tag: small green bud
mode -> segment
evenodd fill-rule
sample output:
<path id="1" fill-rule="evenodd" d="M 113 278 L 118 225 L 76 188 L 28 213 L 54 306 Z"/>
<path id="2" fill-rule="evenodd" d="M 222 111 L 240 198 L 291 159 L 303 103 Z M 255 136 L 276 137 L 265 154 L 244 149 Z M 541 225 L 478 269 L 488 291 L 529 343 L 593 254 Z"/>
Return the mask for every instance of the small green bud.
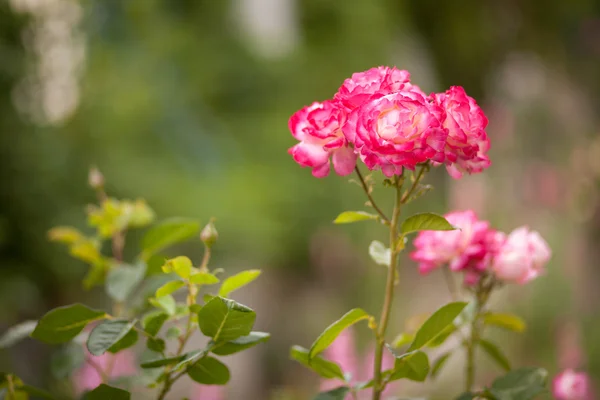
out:
<path id="1" fill-rule="evenodd" d="M 88 177 L 88 182 L 90 186 L 91 187 L 96 190 L 102 189 L 104 186 L 105 180 L 104 182 L 104 177 L 97 167 L 94 166 L 90 168 L 90 169 Z"/>
<path id="2" fill-rule="evenodd" d="M 217 241 L 218 237 L 218 233 L 212 221 L 212 219 L 203 229 L 200 234 L 200 238 L 208 248 L 212 247 L 213 244 Z"/>

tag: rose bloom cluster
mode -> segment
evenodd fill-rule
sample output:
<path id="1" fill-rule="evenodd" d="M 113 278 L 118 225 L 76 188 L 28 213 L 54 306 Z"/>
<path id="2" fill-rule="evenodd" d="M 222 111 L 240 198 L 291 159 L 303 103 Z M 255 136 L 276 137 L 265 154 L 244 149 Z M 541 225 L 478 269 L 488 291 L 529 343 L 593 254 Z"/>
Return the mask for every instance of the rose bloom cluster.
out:
<path id="1" fill-rule="evenodd" d="M 507 235 L 490 227 L 490 223 L 479 219 L 473 210 L 450 212 L 444 217 L 458 229 L 451 231 L 421 231 L 414 241 L 415 249 L 411 254 L 411 258 L 419 263 L 419 270 L 423 275 L 442 267 L 448 267 L 451 271 L 464 273 L 466 285 L 475 285 L 483 274 L 493 274 L 497 280 L 502 282 L 524 284 L 534 279 L 543 273 L 545 265 L 551 257 L 551 251 L 547 243 L 538 232 L 531 231 L 526 227 L 519 227 Z"/>
<path id="2" fill-rule="evenodd" d="M 330 173 L 330 159 L 336 173 L 343 176 L 351 174 L 359 157 L 370 170 L 381 170 L 388 177 L 401 174 L 404 167 L 413 170 L 417 164 L 430 162 L 434 165 L 445 164 L 450 176 L 460 178 L 463 173 L 478 173 L 491 164 L 488 156 L 489 140 L 485 131 L 488 121 L 485 115 L 474 99 L 468 96 L 462 87 L 454 86 L 445 92 L 427 95 L 417 86 L 410 82 L 410 74 L 406 71 L 388 67 L 376 67 L 363 72 L 354 73 L 351 78 L 346 79 L 332 99 L 314 103 L 296 112 L 288 121 L 291 134 L 300 142 L 288 150 L 295 161 L 303 167 L 310 167 L 315 177 L 325 177 Z"/>

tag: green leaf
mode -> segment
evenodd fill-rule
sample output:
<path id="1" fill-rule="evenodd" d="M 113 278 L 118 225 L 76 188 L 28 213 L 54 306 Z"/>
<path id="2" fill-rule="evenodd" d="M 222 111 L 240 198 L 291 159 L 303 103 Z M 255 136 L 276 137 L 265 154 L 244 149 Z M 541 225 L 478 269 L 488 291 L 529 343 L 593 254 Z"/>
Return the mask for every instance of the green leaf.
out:
<path id="1" fill-rule="evenodd" d="M 184 286 L 185 286 L 185 282 L 184 282 L 180 280 L 174 280 L 176 281 L 171 281 L 166 283 L 159 288 L 156 292 L 156 297 L 158 298 L 169 295 L 173 293 L 178 290 Z"/>
<path id="2" fill-rule="evenodd" d="M 164 358 L 157 359 L 148 361 L 140 364 L 141 368 L 146 369 L 159 368 L 164 366 L 176 364 L 182 360 L 187 356 L 185 354 L 179 356 Z"/>
<path id="3" fill-rule="evenodd" d="M 137 343 L 138 339 L 138 333 L 135 329 L 131 329 L 125 336 L 107 350 L 109 352 L 114 354 L 120 351 L 131 347 Z"/>
<path id="4" fill-rule="evenodd" d="M 215 343 L 231 341 L 249 334 L 254 324 L 256 316 L 255 312 L 249 308 L 232 300 L 217 296 L 210 300 L 198 313 L 198 324 L 203 334 L 212 338 Z"/>
<path id="5" fill-rule="evenodd" d="M 146 267 L 144 263 L 139 263 L 138 265 L 134 266 L 121 265 L 113 268 L 108 272 L 105 283 L 105 289 L 110 298 L 117 302 L 122 302 L 126 300 L 136 287 L 144 278 Z"/>
<path id="6" fill-rule="evenodd" d="M 148 338 L 147 341 L 147 348 L 156 352 L 163 353 L 166 347 L 165 341 L 163 339 L 157 338 Z"/>
<path id="7" fill-rule="evenodd" d="M 432 377 L 436 377 L 437 376 L 439 372 L 448 360 L 452 354 L 451 350 L 450 352 L 445 353 L 439 357 L 438 358 L 434 363 L 431 369 L 430 373 Z"/>
<path id="8" fill-rule="evenodd" d="M 85 354 L 82 346 L 77 343 L 71 342 L 52 355 L 50 365 L 51 372 L 54 378 L 60 380 L 68 377 L 77 369 L 82 366 L 85 361 Z"/>
<path id="9" fill-rule="evenodd" d="M 198 272 L 198 273 L 191 275 L 189 279 L 190 282 L 195 284 L 204 285 L 211 285 L 216 284 L 220 282 L 219 278 L 217 277 L 213 274 L 205 272 Z"/>
<path id="10" fill-rule="evenodd" d="M 484 316 L 484 324 L 498 327 L 502 328 L 519 333 L 525 332 L 526 327 L 525 322 L 519 317 L 515 315 L 506 313 L 486 313 Z"/>
<path id="11" fill-rule="evenodd" d="M 180 337 L 182 333 L 180 328 L 176 326 L 172 326 L 168 328 L 166 334 L 165 333 L 166 338 L 172 340 L 176 339 Z"/>
<path id="12" fill-rule="evenodd" d="M 270 338 L 270 334 L 263 332 L 250 332 L 250 335 L 242 336 L 234 340 L 225 343 L 213 349 L 212 352 L 217 355 L 224 356 L 236 353 L 252 347 L 262 342 L 267 342 Z"/>
<path id="13" fill-rule="evenodd" d="M 467 392 L 460 395 L 460 396 L 455 399 L 456 400 L 473 400 L 477 398 L 477 396 L 476 395 L 472 393 Z"/>
<path id="14" fill-rule="evenodd" d="M 328 379 L 336 378 L 338 379 L 345 380 L 344 375 L 339 365 L 333 362 L 326 360 L 320 356 L 317 356 L 309 360 L 308 356 L 309 352 L 308 350 L 299 346 L 292 346 L 290 353 L 290 357 L 304 365 L 306 367 L 313 370 L 322 377 Z"/>
<path id="15" fill-rule="evenodd" d="M 483 350 L 501 367 L 507 372 L 511 370 L 510 362 L 508 359 L 499 348 L 498 346 L 491 342 L 484 339 L 479 339 L 478 343 Z"/>
<path id="16" fill-rule="evenodd" d="M 83 286 L 85 290 L 89 290 L 94 287 L 98 285 L 102 285 L 105 281 L 106 274 L 107 270 L 106 264 L 102 262 L 96 262 L 91 264 L 89 269 L 87 273 L 82 282 L 82 286 Z"/>
<path id="17" fill-rule="evenodd" d="M 322 392 L 317 395 L 313 400 L 343 400 L 347 397 L 346 396 L 350 391 L 349 387 L 342 386 L 326 392 Z"/>
<path id="18" fill-rule="evenodd" d="M 493 382 L 489 391 L 497 400 L 532 400 L 539 394 L 544 392 L 548 375 L 546 370 L 539 368 L 532 368 L 522 368 L 512 371 L 497 379 Z"/>
<path id="19" fill-rule="evenodd" d="M 97 356 L 104 354 L 107 350 L 117 343 L 126 336 L 133 327 L 134 323 L 127 320 L 108 320 L 110 321 L 105 321 L 95 327 L 90 334 L 87 341 L 87 347 L 90 353 Z"/>
<path id="20" fill-rule="evenodd" d="M 355 308 L 346 313 L 346 314 L 326 328 L 311 346 L 309 354 L 309 359 L 314 357 L 326 349 L 339 335 L 343 330 L 356 323 L 362 320 L 367 319 L 370 317 L 365 311 L 359 308 Z"/>
<path id="21" fill-rule="evenodd" d="M 34 338 L 50 344 L 57 344 L 67 342 L 75 337 L 91 322 L 106 318 L 107 314 L 105 312 L 91 309 L 79 303 L 71 305 L 59 307 L 48 312 L 41 318 L 31 335 Z"/>
<path id="22" fill-rule="evenodd" d="M 401 333 L 396 337 L 392 343 L 392 347 L 397 348 L 402 347 L 410 343 L 414 340 L 415 335 L 413 334 Z"/>
<path id="23" fill-rule="evenodd" d="M 204 357 L 188 368 L 187 374 L 196 382 L 207 385 L 224 385 L 230 380 L 230 372 L 226 365 L 225 365 L 215 358 L 211 357 Z"/>
<path id="24" fill-rule="evenodd" d="M 89 392 L 84 395 L 83 400 L 130 400 L 131 396 L 130 393 L 124 390 L 110 386 L 105 384 L 102 384 L 93 390 Z"/>
<path id="25" fill-rule="evenodd" d="M 55 400 L 55 397 L 50 393 L 44 390 L 28 385 L 23 385 L 18 389 L 21 391 L 25 392 L 30 395 L 36 397 L 34 398 L 39 398 L 51 400 Z M 10 395 L 8 398 L 10 399 Z"/>
<path id="26" fill-rule="evenodd" d="M 145 315 L 142 321 L 142 326 L 145 332 L 152 336 L 156 336 L 160 330 L 164 323 L 168 318 L 169 316 L 165 313 L 161 311 L 154 311 Z"/>
<path id="27" fill-rule="evenodd" d="M 405 235 L 415 232 L 428 230 L 443 231 L 455 230 L 456 228 L 447 221 L 443 216 L 432 213 L 419 213 L 408 218 L 401 224 L 401 232 Z"/>
<path id="28" fill-rule="evenodd" d="M 423 382 L 429 373 L 429 361 L 427 355 L 421 351 L 415 351 L 401 355 L 396 358 L 394 367 L 389 380 L 396 380 L 406 378 L 414 381 Z"/>
<path id="29" fill-rule="evenodd" d="M 34 330 L 38 322 L 33 320 L 28 320 L 9 328 L 0 338 L 0 348 L 6 348 L 12 346 L 19 341 L 29 336 Z"/>
<path id="30" fill-rule="evenodd" d="M 188 257 L 184 256 L 179 256 L 174 258 L 167 261 L 162 267 L 163 273 L 173 273 L 177 274 L 180 278 L 184 279 L 188 279 L 192 272 L 193 266 L 192 262 Z"/>
<path id="31" fill-rule="evenodd" d="M 237 274 L 227 278 L 223 283 L 219 291 L 219 296 L 226 297 L 230 295 L 234 291 L 248 284 L 257 279 L 261 272 L 260 270 L 255 269 L 251 270 L 243 271 Z"/>
<path id="32" fill-rule="evenodd" d="M 163 249 L 177 243 L 182 242 L 198 234 L 200 227 L 199 221 L 191 219 L 177 218 L 165 220 L 151 228 L 144 236 L 142 242 L 142 257 L 146 260 Z"/>
<path id="33" fill-rule="evenodd" d="M 453 323 L 454 319 L 458 316 L 468 303 L 462 302 L 454 302 L 446 305 L 437 310 L 421 327 L 417 332 L 413 341 L 408 350 L 410 351 L 418 349 L 426 345 L 444 331 L 446 327 Z"/>
<path id="34" fill-rule="evenodd" d="M 451 324 L 452 325 L 447 326 L 440 334 L 430 341 L 427 345 L 427 347 L 433 348 L 441 346 L 452 334 L 456 332 L 457 329 L 455 325 Z"/>
<path id="35" fill-rule="evenodd" d="M 174 298 L 170 295 L 165 295 L 167 296 L 163 296 L 155 298 L 149 298 L 149 302 L 156 307 L 161 309 L 167 312 L 167 314 L 171 316 L 175 314 L 176 310 L 176 302 Z"/>
<path id="36" fill-rule="evenodd" d="M 193 351 L 186 354 L 184 356 L 173 368 L 173 370 L 177 370 L 182 369 L 190 364 L 194 363 L 198 360 L 206 356 L 214 344 L 210 343 L 205 349 Z"/>
<path id="37" fill-rule="evenodd" d="M 340 213 L 334 221 L 335 224 L 341 224 L 350 223 L 368 220 L 374 220 L 379 219 L 377 215 L 361 211 L 348 211 Z"/>
<path id="38" fill-rule="evenodd" d="M 391 250 L 379 241 L 375 240 L 370 243 L 369 249 L 369 255 L 377 264 L 382 265 L 389 267 L 391 260 Z"/>

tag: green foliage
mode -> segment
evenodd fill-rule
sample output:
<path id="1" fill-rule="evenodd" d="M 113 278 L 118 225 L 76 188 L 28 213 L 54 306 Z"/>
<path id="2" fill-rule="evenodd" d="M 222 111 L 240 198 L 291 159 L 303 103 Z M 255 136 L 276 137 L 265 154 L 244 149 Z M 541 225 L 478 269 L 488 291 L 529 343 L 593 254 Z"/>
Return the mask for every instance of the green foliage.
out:
<path id="1" fill-rule="evenodd" d="M 185 282 L 178 280 L 174 280 L 176 281 L 171 281 L 166 283 L 159 288 L 156 292 L 156 296 L 157 298 L 170 295 L 185 286 Z"/>
<path id="2" fill-rule="evenodd" d="M 515 332 L 520 333 L 524 332 L 526 328 L 525 322 L 519 317 L 513 314 L 503 313 L 485 313 L 483 317 L 483 321 L 485 325 L 503 328 L 503 329 Z"/>
<path id="3" fill-rule="evenodd" d="M 510 372 L 494 381 L 488 391 L 492 395 L 495 400 L 532 400 L 538 395 L 546 391 L 547 375 L 547 371 L 540 368 L 521 368 Z"/>
<path id="4" fill-rule="evenodd" d="M 87 347 L 90 353 L 97 356 L 101 355 L 118 344 L 121 340 L 125 339 L 127 335 L 133 328 L 135 321 L 121 320 L 108 320 L 97 325 L 91 332 L 87 341 Z M 115 347 L 120 349 L 125 348 L 121 346 Z M 133 343 L 127 343 L 125 344 L 133 345 Z M 137 341 L 137 333 L 135 339 Z"/>
<path id="5" fill-rule="evenodd" d="M 327 360 L 319 356 L 314 357 L 309 359 L 309 350 L 306 349 L 299 346 L 293 346 L 290 351 L 290 357 L 299 362 L 306 367 L 312 370 L 322 377 L 329 379 L 336 378 L 341 380 L 345 380 L 344 375 L 339 365 L 333 362 Z"/>
<path id="6" fill-rule="evenodd" d="M 84 395 L 83 400 L 108 400 L 106 399 L 115 400 L 129 400 L 131 397 L 130 393 L 124 390 L 110 386 L 105 384 L 101 384 L 101 385 L 89 392 Z"/>
<path id="7" fill-rule="evenodd" d="M 502 368 L 506 371 L 510 371 L 511 367 L 510 362 L 497 345 L 489 341 L 481 338 L 478 342 L 479 346 Z"/>
<path id="8" fill-rule="evenodd" d="M 261 274 L 261 270 L 247 270 L 227 278 L 223 283 L 219 291 L 219 296 L 224 297 L 228 297 L 232 292 L 241 288 L 245 286 L 255 280 Z"/>
<path id="9" fill-rule="evenodd" d="M 71 342 L 61 348 L 55 353 L 53 355 L 51 359 L 50 368 L 53 376 L 57 379 L 64 379 L 68 377 L 77 369 L 82 366 L 85 361 L 85 354 L 82 346 L 79 343 Z"/>
<path id="10" fill-rule="evenodd" d="M 452 354 L 452 350 L 447 352 L 438 357 L 431 368 L 431 372 L 430 373 L 433 378 L 435 378 L 439 373 L 448 360 Z"/>
<path id="11" fill-rule="evenodd" d="M 430 367 L 427 355 L 423 352 L 418 350 L 397 356 L 393 350 L 392 352 L 396 358 L 395 361 L 394 368 L 389 373 L 389 380 L 392 381 L 404 378 L 420 382 L 424 381 L 428 376 Z"/>
<path id="12" fill-rule="evenodd" d="M 314 342 L 311 347 L 309 353 L 309 359 L 311 359 L 327 348 L 339 335 L 343 330 L 356 323 L 362 320 L 369 319 L 370 315 L 360 308 L 355 308 L 346 313 L 346 314 L 326 328 Z"/>
<path id="13" fill-rule="evenodd" d="M 81 304 L 75 304 L 68 306 L 59 307 L 50 311 L 41 318 L 31 335 L 34 338 L 52 344 L 64 343 L 72 339 L 76 336 L 91 322 L 103 319 L 107 317 L 106 312 L 91 309 Z"/>
<path id="14" fill-rule="evenodd" d="M 377 264 L 389 267 L 391 259 L 391 250 L 379 241 L 375 240 L 370 243 L 369 249 L 369 254 L 374 262 L 378 263 Z"/>
<path id="15" fill-rule="evenodd" d="M 224 385 L 230 380 L 230 372 L 226 365 L 225 365 L 215 358 L 211 357 L 203 357 L 189 368 L 187 372 L 190 378 L 196 382 L 208 385 Z"/>
<path id="16" fill-rule="evenodd" d="M 142 321 L 142 325 L 145 332 L 152 336 L 156 336 L 167 319 L 168 319 L 169 315 L 161 311 L 154 311 L 145 315 Z"/>
<path id="17" fill-rule="evenodd" d="M 346 396 L 350 391 L 349 387 L 343 386 L 342 386 L 337 388 L 330 390 L 326 392 L 319 393 L 313 400 L 343 400 L 347 397 Z"/>
<path id="18" fill-rule="evenodd" d="M 234 340 L 226 342 L 212 349 L 212 353 L 222 356 L 230 355 L 247 349 L 255 346 L 260 343 L 268 341 L 270 338 L 270 334 L 263 332 L 250 332 L 250 334 L 245 336 L 241 336 Z"/>
<path id="19" fill-rule="evenodd" d="M 171 218 L 156 225 L 147 232 L 143 238 L 142 243 L 142 258 L 146 260 L 166 248 L 173 245 L 187 240 L 196 235 L 200 229 L 200 225 L 197 220 L 181 218 Z"/>
<path id="20" fill-rule="evenodd" d="M 143 263 L 138 263 L 137 265 L 131 266 L 124 264 L 119 265 L 113 268 L 108 272 L 105 283 L 106 291 L 110 298 L 117 302 L 124 302 L 132 293 L 135 288 L 140 284 L 144 277 L 146 270 L 146 265 Z"/>
<path id="21" fill-rule="evenodd" d="M 419 213 L 408 218 L 401 224 L 401 232 L 405 235 L 415 232 L 429 230 L 441 231 L 454 230 L 457 228 L 452 225 L 442 216 L 432 213 Z"/>
<path id="22" fill-rule="evenodd" d="M 198 320 L 199 326 L 203 334 L 213 339 L 215 343 L 232 341 L 242 336 L 248 335 L 253 327 L 256 316 L 255 312 L 251 309 L 230 299 L 226 299 L 217 295 L 209 301 L 198 313 Z"/>
<path id="23" fill-rule="evenodd" d="M 368 220 L 376 220 L 380 217 L 378 215 L 372 214 L 366 212 L 360 211 L 345 211 L 338 215 L 334 221 L 335 224 L 343 224 L 356 222 Z"/>
<path id="24" fill-rule="evenodd" d="M 414 340 L 410 346 L 408 351 L 419 349 L 427 344 L 443 332 L 448 326 L 452 324 L 455 319 L 462 311 L 466 307 L 467 303 L 463 302 L 454 302 L 446 305 L 437 310 L 421 327 L 417 332 Z"/>

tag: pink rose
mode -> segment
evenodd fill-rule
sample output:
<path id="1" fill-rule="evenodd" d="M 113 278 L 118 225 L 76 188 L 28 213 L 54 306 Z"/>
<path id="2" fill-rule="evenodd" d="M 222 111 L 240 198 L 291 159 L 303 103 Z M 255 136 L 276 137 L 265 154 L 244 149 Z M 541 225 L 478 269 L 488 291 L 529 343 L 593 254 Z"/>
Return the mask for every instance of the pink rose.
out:
<path id="1" fill-rule="evenodd" d="M 461 177 L 463 173 L 477 173 L 490 166 L 490 161 L 487 155 L 490 145 L 489 140 L 485 131 L 488 121 L 485 115 L 474 99 L 468 96 L 462 87 L 453 86 L 444 93 L 433 94 L 431 98 L 432 102 L 440 106 L 446 113 L 443 126 L 448 132 L 445 151 L 445 161 L 448 172 L 453 178 L 457 179 Z"/>
<path id="2" fill-rule="evenodd" d="M 473 210 L 450 212 L 444 216 L 450 223 L 460 229 L 449 231 L 421 231 L 414 241 L 416 250 L 411 253 L 411 258 L 419 263 L 419 270 L 422 274 L 426 274 L 433 270 L 446 264 L 454 271 L 464 270 L 470 267 L 471 273 L 467 278 L 472 281 L 474 272 L 485 269 L 484 262 L 488 253 L 488 243 L 497 238 L 496 232 L 490 230 L 489 223 L 478 219 Z"/>
<path id="3" fill-rule="evenodd" d="M 444 151 L 447 134 L 441 127 L 440 119 L 443 115 L 442 110 L 435 105 L 431 105 L 426 101 L 425 97 L 416 91 L 404 90 L 383 96 L 379 95 L 373 96 L 370 100 L 354 110 L 349 116 L 342 129 L 347 140 L 354 145 L 361 158 L 370 170 L 381 168 L 383 173 L 389 177 L 401 173 L 404 167 L 414 169 L 416 164 L 431 160 L 440 162 L 444 161 Z"/>
<path id="4" fill-rule="evenodd" d="M 191 395 L 190 400 L 226 400 L 226 390 L 224 386 L 216 385 L 194 385 L 192 396 Z"/>
<path id="5" fill-rule="evenodd" d="M 526 227 L 521 227 L 512 231 L 499 250 L 492 263 L 492 268 L 497 278 L 506 282 L 515 282 L 521 284 L 527 283 L 543 273 L 543 269 L 545 265 L 551 257 L 551 251 L 546 241 L 540 236 L 538 232 L 531 231 Z"/>
<path id="6" fill-rule="evenodd" d="M 395 67 L 391 67 L 380 66 L 361 72 L 354 73 L 351 78 L 347 78 L 334 96 L 334 100 L 338 102 L 349 112 L 357 108 L 368 101 L 374 95 L 383 95 L 388 94 L 402 90 L 410 90 L 418 92 L 425 97 L 423 93 L 417 86 L 410 83 L 410 72 L 403 70 L 399 70 Z"/>
<path id="7" fill-rule="evenodd" d="M 553 381 L 553 394 L 557 400 L 591 400 L 592 398 L 590 391 L 589 377 L 584 372 L 576 372 L 570 369 L 567 369 L 555 377 Z"/>
<path id="8" fill-rule="evenodd" d="M 115 378 L 129 376 L 136 374 L 135 357 L 133 353 L 129 350 L 122 351 L 116 354 L 106 353 L 100 356 L 92 356 L 86 349 L 85 364 L 78 370 L 74 372 L 73 381 L 76 393 L 81 394 L 86 391 L 94 389 L 102 383 L 102 378 L 97 370 L 98 367 L 106 373 L 109 365 L 113 364 L 110 373 L 110 378 Z"/>
<path id="9" fill-rule="evenodd" d="M 344 176 L 350 174 L 354 169 L 357 157 L 345 138 L 340 128 L 345 119 L 345 115 L 334 101 L 326 101 L 322 103 L 316 102 L 298 111 L 289 119 L 289 128 L 293 136 L 301 142 L 288 150 L 297 163 L 304 167 L 311 167 L 313 176 L 320 178 L 328 175 L 330 170 L 329 158 L 332 157 L 334 168 L 337 174 Z"/>

